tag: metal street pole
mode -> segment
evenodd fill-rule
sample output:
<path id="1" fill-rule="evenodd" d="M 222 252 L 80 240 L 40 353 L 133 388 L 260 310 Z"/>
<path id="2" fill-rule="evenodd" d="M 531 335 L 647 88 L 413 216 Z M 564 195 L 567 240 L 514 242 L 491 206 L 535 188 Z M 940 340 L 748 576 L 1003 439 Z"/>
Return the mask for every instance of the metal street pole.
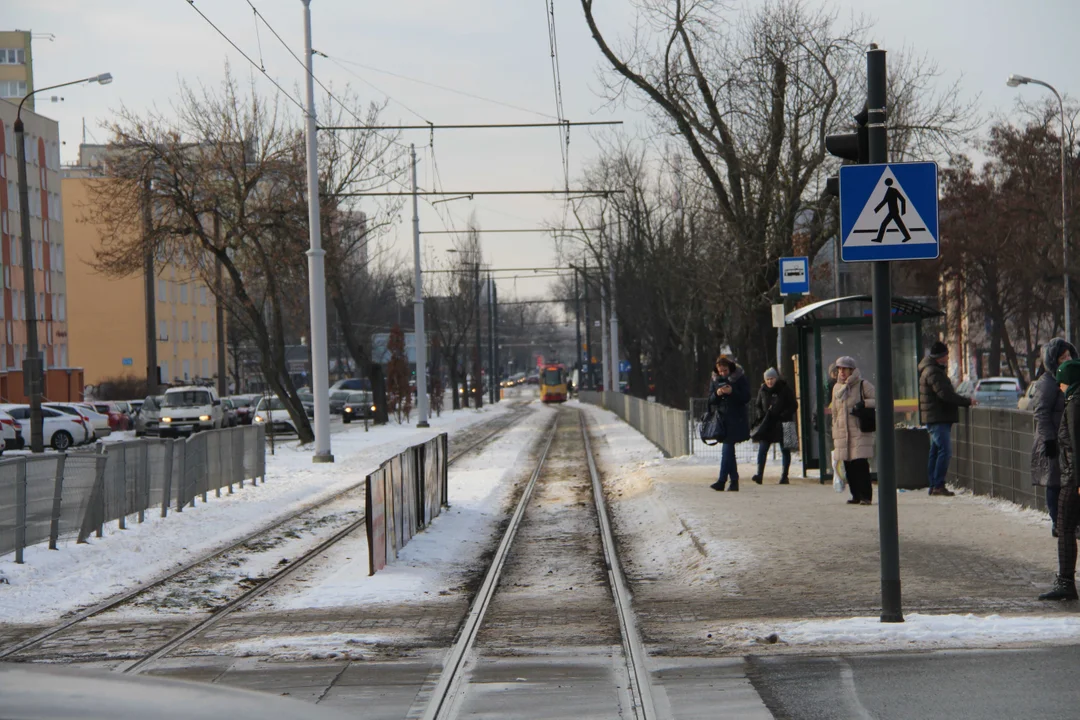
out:
<path id="1" fill-rule="evenodd" d="M 873 262 L 872 316 L 875 348 L 877 445 L 876 451 L 878 478 L 880 554 L 881 572 L 882 622 L 903 622 L 899 557 L 896 481 L 895 475 L 894 418 L 892 350 L 891 277 L 889 261 Z M 868 149 L 870 164 L 888 162 L 886 98 L 887 81 L 886 68 L 886 52 L 873 45 L 867 53 L 868 93 Z"/>
<path id="2" fill-rule="evenodd" d="M 21 234 L 21 247 L 26 317 L 26 358 L 23 364 L 24 388 L 30 400 L 31 452 L 43 453 L 43 419 L 41 407 L 43 389 L 42 382 L 43 368 L 38 344 L 33 252 L 29 204 L 29 194 L 26 161 L 24 124 L 21 117 L 21 111 L 26 101 L 36 93 L 82 83 L 95 82 L 106 85 L 112 81 L 111 74 L 105 73 L 100 75 L 36 89 L 24 96 L 19 103 L 13 128 L 17 153 L 17 172 Z"/>
<path id="3" fill-rule="evenodd" d="M 420 236 L 418 210 L 417 162 L 414 143 L 411 147 L 413 194 L 414 266 L 414 326 L 418 420 L 417 427 L 422 428 L 429 427 L 428 417 L 427 374 L 427 354 L 424 318 L 424 303 L 422 289 Z"/>
<path id="4" fill-rule="evenodd" d="M 493 277 L 491 284 L 491 301 L 492 323 L 492 366 L 493 382 L 497 384 L 499 373 L 500 361 L 499 344 L 497 286 Z M 492 395 L 492 404 L 499 402 L 501 399 L 501 394 L 497 385 L 493 385 L 494 389 Z"/>
<path id="5" fill-rule="evenodd" d="M 588 265 L 586 260 L 582 268 L 584 291 L 584 299 L 585 347 L 587 386 L 589 390 L 596 390 L 595 383 L 592 360 L 591 329 L 591 321 L 589 295 Z"/>
<path id="6" fill-rule="evenodd" d="M 215 307 L 216 342 L 217 362 L 217 386 L 219 396 L 223 397 L 228 394 L 224 308 L 222 300 L 224 296 L 223 267 L 219 258 L 215 263 L 215 292 L 212 297 Z M 215 212 L 214 219 L 214 232 L 215 242 L 220 248 L 221 236 L 220 218 Z"/>
<path id="7" fill-rule="evenodd" d="M 489 271 L 487 282 L 488 302 L 488 362 L 489 366 L 488 377 L 488 402 L 493 405 L 497 402 L 497 395 L 496 384 L 498 379 L 495 358 L 494 280 Z"/>
<path id="8" fill-rule="evenodd" d="M 307 181 L 309 212 L 309 240 L 310 248 L 307 252 L 309 269 L 309 298 L 311 320 L 312 390 L 314 397 L 314 412 L 315 452 L 312 462 L 321 463 L 333 462 L 329 429 L 329 397 L 326 304 L 324 264 L 325 252 L 321 247 L 320 208 L 317 143 L 311 27 L 310 0 L 302 0 L 304 7 L 304 28 L 306 72 L 306 131 Z"/>
<path id="9" fill-rule="evenodd" d="M 481 291 L 479 267 L 479 259 L 474 264 L 476 319 L 475 356 L 473 371 L 473 392 L 475 400 L 475 408 L 480 409 L 483 404 L 482 363 L 482 330 L 481 307 L 480 303 Z"/>
<path id="10" fill-rule="evenodd" d="M 147 361 L 146 374 L 147 392 L 154 395 L 158 394 L 160 382 L 157 354 L 157 346 L 156 293 L 155 289 L 156 281 L 154 249 L 150 241 L 152 230 L 152 180 L 148 179 L 144 184 L 142 201 L 144 258 L 144 291 L 146 334 L 146 351 Z"/>
<path id="11" fill-rule="evenodd" d="M 572 265 L 574 272 L 574 295 L 575 317 L 575 366 L 579 371 L 577 384 L 579 390 L 584 380 L 584 373 L 580 372 L 582 369 L 582 364 L 581 360 L 583 347 L 581 337 L 581 306 L 578 283 L 578 269 Z"/>
<path id="12" fill-rule="evenodd" d="M 610 328 L 609 332 L 610 338 L 610 365 L 612 381 L 611 391 L 619 392 L 619 346 L 618 339 L 619 335 L 617 310 L 616 306 L 614 258 L 609 245 L 609 257 L 608 262 L 609 276 Z M 621 241 L 621 215 L 618 219 L 618 233 Z"/>

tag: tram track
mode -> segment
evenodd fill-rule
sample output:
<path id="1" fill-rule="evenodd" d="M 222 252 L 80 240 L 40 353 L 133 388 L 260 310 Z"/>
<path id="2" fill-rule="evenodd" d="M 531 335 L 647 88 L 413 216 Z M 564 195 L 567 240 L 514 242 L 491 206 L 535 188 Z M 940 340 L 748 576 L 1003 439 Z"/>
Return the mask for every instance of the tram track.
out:
<path id="1" fill-rule="evenodd" d="M 621 670 L 610 678 L 620 717 L 648 720 L 657 718 L 645 648 L 640 635 L 626 578 L 623 574 L 584 414 L 575 410 L 584 452 L 584 464 L 575 457 L 579 449 L 568 445 L 566 430 L 568 409 L 562 409 L 541 443 L 536 464 L 524 487 L 453 646 L 448 651 L 437 678 L 431 677 L 407 717 L 440 720 L 492 712 L 492 693 L 474 689 L 487 683 L 502 688 L 498 679 L 483 680 L 479 676 L 513 676 L 517 667 L 528 666 L 535 670 L 537 654 L 546 657 L 567 649 L 565 628 L 547 628 L 530 635 L 529 617 L 515 618 L 532 614 L 526 588 L 538 580 L 533 597 L 550 592 L 542 583 L 544 567 L 562 563 L 567 582 L 584 583 L 582 599 L 547 608 L 550 614 L 582 618 L 592 631 L 592 641 L 603 647 L 607 641 L 604 626 L 610 617 L 621 646 Z M 594 523 L 592 539 L 582 539 L 582 523 L 552 529 L 545 538 L 542 527 L 554 517 L 573 513 Z M 522 715 L 527 709 L 504 698 L 497 712 Z M 599 590 L 605 590 L 614 609 L 601 610 L 596 603 Z M 592 508 L 582 509 L 585 492 L 591 494 Z M 576 476 L 583 468 L 589 480 L 586 485 Z M 552 450 L 558 437 L 558 453 Z"/>
<path id="2" fill-rule="evenodd" d="M 230 544 L 189 562 L 149 582 L 119 594 L 78 612 L 54 625 L 0 650 L 0 660 L 18 660 L 16 656 L 37 648 L 59 635 L 88 620 L 121 608 L 164 587 L 186 575 L 197 572 L 199 568 L 223 561 L 232 553 L 244 554 L 245 550 L 276 534 L 286 533 L 291 525 L 302 521 L 306 516 L 315 515 L 328 506 L 364 489 L 363 480 L 318 501 L 301 508 L 261 528 Z M 210 616 L 186 629 L 143 657 L 122 667 L 121 672 L 138 673 L 162 657 L 276 586 L 325 551 L 364 526 L 366 518 L 361 512 L 359 517 L 333 533 L 330 537 L 283 564 L 267 577 L 258 579 L 258 584 L 214 608 Z M 447 462 L 451 466 L 464 457 L 478 450 L 528 416 L 530 412 L 526 402 L 475 429 L 479 437 L 468 437 L 464 447 L 454 449 Z M 471 428 L 461 433 L 468 436 Z"/>

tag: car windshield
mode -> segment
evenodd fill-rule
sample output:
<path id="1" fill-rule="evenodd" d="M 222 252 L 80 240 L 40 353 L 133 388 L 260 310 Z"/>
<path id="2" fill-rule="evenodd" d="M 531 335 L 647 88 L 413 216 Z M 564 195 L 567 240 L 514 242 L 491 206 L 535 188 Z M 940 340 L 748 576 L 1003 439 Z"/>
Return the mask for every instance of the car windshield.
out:
<path id="1" fill-rule="evenodd" d="M 143 403 L 142 410 L 154 411 L 159 409 L 163 401 L 163 396 L 148 396 Z"/>
<path id="2" fill-rule="evenodd" d="M 1018 393 L 1018 388 L 1014 382 L 1004 381 L 985 381 L 979 384 L 978 389 L 978 393 Z"/>
<path id="3" fill-rule="evenodd" d="M 209 392 L 192 390 L 194 391 L 183 391 L 168 393 L 164 396 L 166 407 L 190 407 L 211 405 L 211 397 Z"/>
<path id="4" fill-rule="evenodd" d="M 347 391 L 336 391 L 331 394 L 331 399 L 336 400 L 342 401 L 346 401 L 350 398 L 351 394 Z"/>
<path id="5" fill-rule="evenodd" d="M 269 399 L 265 398 L 261 399 L 257 407 L 257 410 L 284 410 L 285 406 L 280 399 L 275 397 Z"/>
<path id="6" fill-rule="evenodd" d="M 302 403 L 314 403 L 314 395 L 307 393 L 299 393 L 298 396 Z"/>
<path id="7" fill-rule="evenodd" d="M 563 383 L 561 370 L 554 368 L 545 369 L 543 377 L 545 385 L 557 385 Z"/>
<path id="8" fill-rule="evenodd" d="M 371 402 L 371 394 L 367 392 L 354 392 L 348 394 L 347 402 L 355 404 L 365 404 Z"/>

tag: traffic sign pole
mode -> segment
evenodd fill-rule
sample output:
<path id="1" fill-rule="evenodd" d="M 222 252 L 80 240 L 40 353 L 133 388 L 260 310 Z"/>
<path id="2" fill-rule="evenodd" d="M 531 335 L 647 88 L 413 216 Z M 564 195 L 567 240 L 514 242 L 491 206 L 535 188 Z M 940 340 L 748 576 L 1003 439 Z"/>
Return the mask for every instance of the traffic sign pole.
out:
<path id="1" fill-rule="evenodd" d="M 872 305 L 876 379 L 877 458 L 882 607 L 881 622 L 903 622 L 899 560 L 897 502 L 895 470 L 895 452 L 892 350 L 891 276 L 889 261 L 876 261 L 873 265 Z M 886 52 L 873 45 L 867 53 L 868 91 L 868 138 L 870 163 L 884 163 L 888 161 L 886 119 Z"/>

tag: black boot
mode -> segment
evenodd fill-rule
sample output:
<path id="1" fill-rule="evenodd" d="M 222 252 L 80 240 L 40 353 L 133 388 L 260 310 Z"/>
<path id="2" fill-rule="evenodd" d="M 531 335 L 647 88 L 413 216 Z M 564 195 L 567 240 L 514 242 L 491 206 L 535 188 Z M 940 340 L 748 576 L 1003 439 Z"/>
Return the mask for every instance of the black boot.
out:
<path id="1" fill-rule="evenodd" d="M 716 482 L 710 485 L 710 488 L 717 491 L 724 491 L 724 482 L 721 480 L 717 480 Z"/>
<path id="2" fill-rule="evenodd" d="M 781 477 L 778 484 L 785 485 L 785 484 L 789 484 L 789 480 L 786 471 Z"/>
<path id="3" fill-rule="evenodd" d="M 761 485 L 763 482 L 763 478 L 762 473 L 759 472 L 759 473 L 755 475 L 751 478 L 754 483 Z"/>
<path id="4" fill-rule="evenodd" d="M 1038 596 L 1040 600 L 1078 600 L 1078 595 L 1074 578 L 1064 578 L 1056 575 L 1054 584 L 1051 590 Z"/>
<path id="5" fill-rule="evenodd" d="M 730 480 L 727 490 L 730 491 L 738 491 L 739 489 L 738 479 L 737 478 Z"/>

